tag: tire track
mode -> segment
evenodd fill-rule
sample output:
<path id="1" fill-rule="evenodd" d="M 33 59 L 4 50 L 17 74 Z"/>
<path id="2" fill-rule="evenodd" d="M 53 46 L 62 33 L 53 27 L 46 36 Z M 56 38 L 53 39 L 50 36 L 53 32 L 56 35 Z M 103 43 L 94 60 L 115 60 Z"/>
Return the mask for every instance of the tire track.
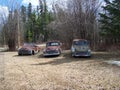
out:
<path id="1" fill-rule="evenodd" d="M 23 66 L 18 65 L 16 61 L 15 63 L 15 59 L 16 59 L 14 56 L 14 60 L 13 58 L 14 62 L 13 60 L 15 66 L 19 68 L 17 69 L 20 70 L 23 74 L 25 79 L 24 79 L 28 84 L 30 87 L 30 89 L 28 90 L 35 90 L 33 86 L 34 85 L 36 85 L 30 81 L 27 74 L 23 68 L 21 67 Z"/>

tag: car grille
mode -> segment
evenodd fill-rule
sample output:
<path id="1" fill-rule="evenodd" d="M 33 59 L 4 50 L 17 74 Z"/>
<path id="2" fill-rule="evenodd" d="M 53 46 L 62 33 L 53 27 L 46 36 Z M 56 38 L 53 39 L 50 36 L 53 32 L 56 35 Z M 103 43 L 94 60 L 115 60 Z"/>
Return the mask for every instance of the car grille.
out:
<path id="1" fill-rule="evenodd" d="M 22 54 L 26 53 L 26 54 L 30 52 L 29 50 L 19 50 L 19 53 L 24 53 Z"/>
<path id="2" fill-rule="evenodd" d="M 22 52 L 28 52 L 28 50 L 19 50 Z"/>
<path id="3" fill-rule="evenodd" d="M 76 54 L 83 55 L 85 55 L 89 53 L 87 52 L 76 52 Z"/>
<path id="4" fill-rule="evenodd" d="M 51 51 L 47 51 L 45 52 L 51 54 L 54 53 L 58 53 L 58 51 L 54 50 L 49 50 Z"/>

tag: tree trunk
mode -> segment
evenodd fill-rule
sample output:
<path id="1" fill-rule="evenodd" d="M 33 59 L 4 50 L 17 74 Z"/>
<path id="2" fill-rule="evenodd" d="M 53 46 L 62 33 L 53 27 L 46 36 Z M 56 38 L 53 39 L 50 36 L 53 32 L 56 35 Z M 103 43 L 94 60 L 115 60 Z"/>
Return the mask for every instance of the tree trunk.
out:
<path id="1" fill-rule="evenodd" d="M 16 47 L 15 40 L 10 40 L 9 39 L 8 44 L 9 51 L 15 51 L 16 49 Z"/>

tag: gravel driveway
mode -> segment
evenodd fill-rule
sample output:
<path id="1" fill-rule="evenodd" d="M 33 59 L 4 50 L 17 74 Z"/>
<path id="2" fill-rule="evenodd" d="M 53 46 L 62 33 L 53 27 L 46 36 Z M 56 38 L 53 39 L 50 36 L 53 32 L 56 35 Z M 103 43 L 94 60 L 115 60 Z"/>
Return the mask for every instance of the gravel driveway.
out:
<path id="1" fill-rule="evenodd" d="M 3 52 L 5 53 L 0 53 L 0 72 L 2 72 L 0 76 L 0 78 L 2 78 L 0 82 L 0 90 L 120 90 L 120 68 L 119 66 L 105 63 L 104 61 L 106 61 L 114 59 L 120 60 L 120 58 L 119 54 L 114 54 L 103 52 L 105 53 L 101 52 L 93 53 L 93 56 L 90 58 L 72 58 L 69 53 L 70 52 L 65 52 L 59 57 L 49 57 L 45 58 L 38 54 L 33 56 L 17 56 L 17 52 Z"/>

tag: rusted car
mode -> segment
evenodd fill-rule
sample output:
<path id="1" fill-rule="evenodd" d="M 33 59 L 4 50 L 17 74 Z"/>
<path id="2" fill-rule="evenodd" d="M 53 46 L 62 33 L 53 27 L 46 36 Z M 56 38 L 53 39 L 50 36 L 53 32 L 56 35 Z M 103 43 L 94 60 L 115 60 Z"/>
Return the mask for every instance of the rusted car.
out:
<path id="1" fill-rule="evenodd" d="M 61 48 L 61 44 L 62 46 L 61 42 L 57 41 L 50 41 L 46 43 L 46 46 L 44 50 L 43 51 L 43 56 L 59 56 L 61 53 L 62 49 Z"/>
<path id="2" fill-rule="evenodd" d="M 40 47 L 33 43 L 24 43 L 22 47 L 18 49 L 18 55 L 34 55 L 34 54 L 39 52 L 40 51 Z"/>
<path id="3" fill-rule="evenodd" d="M 89 42 L 87 40 L 83 39 L 74 39 L 72 43 L 71 50 L 72 56 L 76 56 L 74 57 L 79 56 L 91 57 L 91 51 L 89 46 Z"/>

